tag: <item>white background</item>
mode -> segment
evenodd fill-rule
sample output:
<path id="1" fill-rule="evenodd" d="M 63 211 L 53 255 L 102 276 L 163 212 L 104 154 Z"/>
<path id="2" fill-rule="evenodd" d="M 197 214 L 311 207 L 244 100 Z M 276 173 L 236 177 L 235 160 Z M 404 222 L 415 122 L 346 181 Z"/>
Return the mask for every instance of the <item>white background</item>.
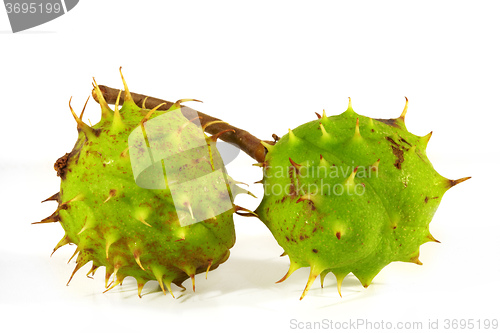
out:
<path id="1" fill-rule="evenodd" d="M 86 0 L 61 18 L 19 34 L 11 34 L 6 13 L 0 6 L 0 217 L 0 317 L 3 325 L 17 324 L 17 331 L 47 329 L 72 332 L 89 331 L 195 331 L 288 331 L 294 318 L 302 322 L 324 320 L 342 321 L 365 319 L 374 323 L 406 321 L 438 321 L 443 331 L 446 319 L 500 319 L 498 193 L 499 148 L 498 143 L 500 68 L 498 1 L 253 1 L 249 2 L 193 1 L 108 1 Z M 235 216 L 237 242 L 228 261 L 205 277 L 197 275 L 197 291 L 174 289 L 177 300 L 160 293 L 156 282 L 147 283 L 142 300 L 137 297 L 135 279 L 127 278 L 122 286 L 104 294 L 104 268 L 99 269 L 93 281 L 85 277 L 86 266 L 66 285 L 75 263 L 65 264 L 76 247 L 67 245 L 49 258 L 50 253 L 63 234 L 60 224 L 30 225 L 54 212 L 56 204 L 39 202 L 58 191 L 59 185 L 52 163 L 72 148 L 76 139 L 76 126 L 67 104 L 72 95 L 74 108 L 80 111 L 91 90 L 92 76 L 101 84 L 121 88 L 118 68 L 122 65 L 130 90 L 165 99 L 194 98 L 205 101 L 191 106 L 252 132 L 263 140 L 314 119 L 325 108 L 328 115 L 343 113 L 351 96 L 355 112 L 377 118 L 398 117 L 404 106 L 404 95 L 410 99 L 406 127 L 417 136 L 433 131 L 427 154 L 438 172 L 452 180 L 471 175 L 471 179 L 447 192 L 429 228 L 441 244 L 427 243 L 421 247 L 422 266 L 393 262 L 382 271 L 367 290 L 351 275 L 344 280 L 342 299 L 337 293 L 334 275 L 328 275 L 322 290 L 318 278 L 304 300 L 298 301 L 308 277 L 308 268 L 299 269 L 285 283 L 275 284 L 287 271 L 289 261 L 262 223 L 256 219 Z M 250 166 L 254 162 L 243 153 L 227 167 L 232 177 L 249 184 L 260 179 L 260 168 Z M 85 115 L 94 123 L 99 119 L 99 107 L 91 99 Z M 239 198 L 236 203 L 254 210 L 260 200 Z M 259 185 L 250 185 L 250 190 L 260 197 L 263 191 Z"/>

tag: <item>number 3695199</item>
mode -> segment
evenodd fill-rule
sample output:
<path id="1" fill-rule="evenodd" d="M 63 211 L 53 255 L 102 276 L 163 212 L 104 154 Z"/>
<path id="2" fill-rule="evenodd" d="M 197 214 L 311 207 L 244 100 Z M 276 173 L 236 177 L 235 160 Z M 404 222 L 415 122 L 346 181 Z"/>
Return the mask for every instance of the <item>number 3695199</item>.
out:
<path id="1" fill-rule="evenodd" d="M 14 13 L 17 14 L 24 13 L 22 14 L 48 13 L 59 13 L 63 10 L 60 3 L 44 3 L 46 4 L 41 3 L 37 4 L 38 3 L 5 3 L 6 9 L 8 14 Z"/>

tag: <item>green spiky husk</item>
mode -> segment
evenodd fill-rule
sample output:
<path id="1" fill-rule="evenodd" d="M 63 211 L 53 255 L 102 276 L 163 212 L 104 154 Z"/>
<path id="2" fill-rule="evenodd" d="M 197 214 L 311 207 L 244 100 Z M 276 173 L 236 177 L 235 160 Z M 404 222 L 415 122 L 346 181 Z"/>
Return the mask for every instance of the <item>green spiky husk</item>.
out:
<path id="1" fill-rule="evenodd" d="M 430 135 L 419 137 L 408 132 L 404 123 L 404 113 L 400 118 L 386 120 L 374 119 L 356 114 L 350 106 L 345 112 L 337 116 L 323 117 L 302 125 L 285 135 L 273 146 L 267 146 L 269 151 L 263 164 L 264 172 L 264 199 L 255 211 L 271 232 L 290 259 L 290 269 L 281 282 L 300 267 L 311 267 L 310 277 L 301 298 L 305 296 L 315 278 L 320 274 L 322 283 L 326 273 L 332 272 L 337 278 L 339 293 L 343 277 L 352 272 L 366 288 L 382 268 L 394 261 L 410 262 L 421 264 L 418 258 L 420 245 L 430 241 L 436 241 L 429 231 L 429 224 L 444 194 L 454 183 L 436 172 L 426 156 L 425 151 Z"/>
<path id="2" fill-rule="evenodd" d="M 235 239 L 233 219 L 234 207 L 214 217 L 189 225 L 181 226 L 179 219 L 181 212 L 175 206 L 168 185 L 166 189 L 148 189 L 139 187 L 135 182 L 127 143 L 131 132 L 147 117 L 148 121 L 162 114 L 180 109 L 178 104 L 167 111 L 153 111 L 141 108 L 134 104 L 126 87 L 126 99 L 121 109 L 113 111 L 109 109 L 102 96 L 98 93 L 102 111 L 101 121 L 92 127 L 85 124 L 72 112 L 78 124 L 78 139 L 72 151 L 56 161 L 55 167 L 61 179 L 60 192 L 49 199 L 59 203 L 56 213 L 40 222 L 60 222 L 65 234 L 54 250 L 71 243 L 76 245 L 76 267 L 70 279 L 85 264 L 92 262 L 92 266 L 88 274 L 94 274 L 98 267 L 104 266 L 106 270 L 106 287 L 110 289 L 122 282 L 129 275 L 137 280 L 139 296 L 145 283 L 150 280 L 157 280 L 165 293 L 165 287 L 171 292 L 170 283 L 179 285 L 190 276 L 194 281 L 195 274 L 214 269 L 229 257 L 229 249 L 234 245 Z M 209 171 L 224 168 L 213 141 L 207 138 L 208 155 L 204 156 L 194 155 L 171 161 L 169 165 L 173 170 L 186 170 L 192 175 L 206 172 L 208 166 Z M 183 123 L 173 125 L 182 127 L 183 134 L 188 136 L 195 126 L 181 116 Z M 197 214 L 198 207 L 186 207 L 184 214 Z M 173 141 L 166 149 L 175 149 L 179 143 Z M 226 188 L 232 198 L 230 185 L 226 182 Z M 210 191 L 211 184 L 206 184 L 205 191 Z M 224 194 L 215 192 L 214 197 Z M 114 279 L 108 284 L 111 275 Z"/>

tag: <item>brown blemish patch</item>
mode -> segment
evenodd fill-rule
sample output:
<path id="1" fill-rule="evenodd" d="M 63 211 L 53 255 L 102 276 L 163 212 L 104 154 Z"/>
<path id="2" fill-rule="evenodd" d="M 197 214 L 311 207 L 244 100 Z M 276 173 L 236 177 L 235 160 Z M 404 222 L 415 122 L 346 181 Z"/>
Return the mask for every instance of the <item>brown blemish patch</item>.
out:
<path id="1" fill-rule="evenodd" d="M 391 144 L 398 146 L 400 145 L 396 143 L 392 138 L 388 137 L 386 137 L 386 141 L 387 139 L 390 143 L 391 141 Z"/>
<path id="2" fill-rule="evenodd" d="M 375 119 L 374 117 L 374 120 L 376 120 L 392 127 L 398 128 L 402 128 L 396 123 L 397 119 Z"/>
<path id="3" fill-rule="evenodd" d="M 301 203 L 299 202 L 306 201 L 309 205 L 309 206 L 313 211 L 317 209 L 316 208 L 313 201 L 311 199 L 303 198 L 302 197 L 300 198 L 295 202 L 297 203 Z"/>
<path id="4" fill-rule="evenodd" d="M 309 236 L 301 234 L 300 236 L 299 234 L 299 239 L 302 241 L 309 238 Z"/>
<path id="5" fill-rule="evenodd" d="M 400 138 L 400 141 L 410 146 L 411 147 L 413 146 L 403 138 Z"/>
<path id="6" fill-rule="evenodd" d="M 439 199 L 439 196 L 434 197 L 430 198 L 428 198 L 427 195 L 424 201 L 425 201 L 426 204 L 429 200 L 430 199 L 432 200 L 433 199 Z"/>
<path id="7" fill-rule="evenodd" d="M 417 156 L 425 163 L 427 163 L 421 154 L 421 153 L 417 148 L 416 152 Z"/>
<path id="8" fill-rule="evenodd" d="M 392 138 L 388 137 L 386 137 L 386 141 L 387 139 L 391 144 L 392 151 L 395 156 L 396 156 L 396 160 L 394 164 L 394 165 L 397 169 L 401 169 L 401 166 L 404 161 L 404 151 L 399 144 L 396 143 Z"/>
<path id="9" fill-rule="evenodd" d="M 341 238 L 341 233 L 340 232 L 336 232 L 336 236 L 339 241 Z"/>
<path id="10" fill-rule="evenodd" d="M 99 137 L 102 131 L 102 128 L 96 129 L 95 129 L 91 127 L 90 128 L 95 136 L 98 137 Z M 77 129 L 77 130 L 79 134 L 82 130 L 79 126 Z"/>
<path id="11" fill-rule="evenodd" d="M 290 166 L 288 171 L 289 177 L 291 181 L 290 191 L 289 196 L 292 198 L 296 197 L 297 195 L 294 180 L 293 174 L 295 169 L 291 166 Z"/>
<path id="12" fill-rule="evenodd" d="M 314 253 L 318 253 L 318 250 L 316 249 L 312 249 L 313 254 Z"/>
<path id="13" fill-rule="evenodd" d="M 147 202 L 142 202 L 144 203 L 139 204 L 139 207 L 147 207 L 152 208 L 152 207 L 151 203 Z M 111 195 L 111 190 L 110 193 Z"/>
<path id="14" fill-rule="evenodd" d="M 70 156 L 70 153 L 66 153 L 65 155 L 61 157 L 55 162 L 54 167 L 57 173 L 57 176 L 61 177 L 64 181 L 65 178 L 66 170 L 67 163 Z"/>
<path id="15" fill-rule="evenodd" d="M 392 146 L 393 153 L 396 157 L 397 158 L 395 164 L 394 162 L 394 166 L 398 169 L 401 169 L 401 165 L 404 160 L 403 150 L 401 150 L 394 146 Z"/>

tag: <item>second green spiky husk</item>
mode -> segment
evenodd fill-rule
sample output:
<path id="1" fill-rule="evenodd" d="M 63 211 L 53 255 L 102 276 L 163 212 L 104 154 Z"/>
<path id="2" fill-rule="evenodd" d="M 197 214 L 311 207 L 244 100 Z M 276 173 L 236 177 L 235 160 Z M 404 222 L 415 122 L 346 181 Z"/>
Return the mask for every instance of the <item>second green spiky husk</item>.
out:
<path id="1" fill-rule="evenodd" d="M 331 272 L 336 276 L 339 294 L 343 278 L 352 272 L 366 288 L 382 268 L 394 261 L 410 262 L 419 264 L 419 246 L 430 241 L 436 241 L 429 231 L 429 224 L 445 192 L 451 187 L 467 179 L 454 181 L 444 178 L 436 172 L 424 153 L 431 134 L 420 137 L 408 132 L 404 123 L 407 105 L 399 119 L 374 119 L 356 114 L 349 103 L 348 109 L 340 115 L 328 117 L 324 113 L 315 120 L 302 125 L 285 135 L 273 146 L 263 143 L 268 150 L 265 161 L 261 165 L 264 171 L 264 197 L 256 212 L 272 233 L 290 259 L 290 270 L 279 282 L 283 281 L 300 267 L 310 267 L 310 275 L 301 299 L 306 295 L 317 276 L 321 276 L 321 285 L 327 274 Z"/>

